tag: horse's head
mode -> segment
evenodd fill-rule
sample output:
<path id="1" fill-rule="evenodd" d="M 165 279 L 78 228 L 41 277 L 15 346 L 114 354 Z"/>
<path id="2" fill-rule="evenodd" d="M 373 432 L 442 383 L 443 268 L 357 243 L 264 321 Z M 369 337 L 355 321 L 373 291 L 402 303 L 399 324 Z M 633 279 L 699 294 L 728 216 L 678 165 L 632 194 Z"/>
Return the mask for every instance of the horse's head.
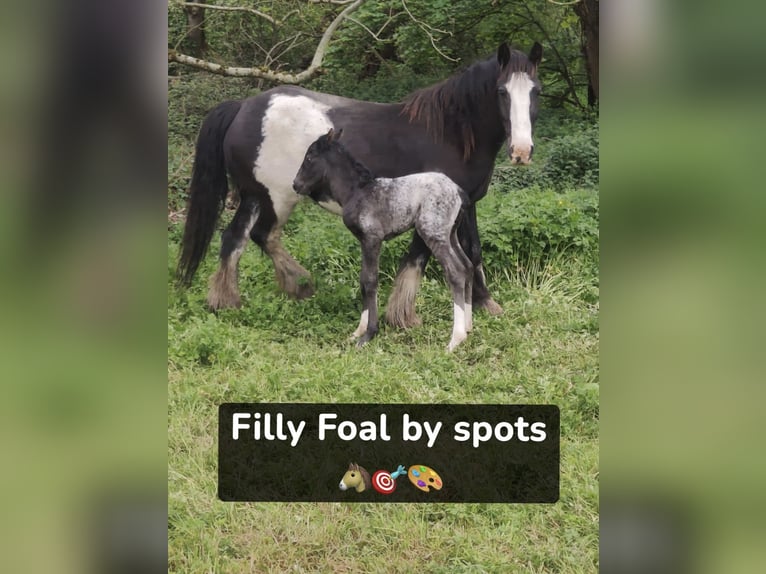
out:
<path id="1" fill-rule="evenodd" d="M 362 467 L 355 463 L 350 463 L 348 469 L 340 481 L 339 486 L 340 490 L 345 491 L 351 488 L 355 489 L 358 492 L 363 492 L 370 481 L 368 472 Z"/>
<path id="2" fill-rule="evenodd" d="M 308 147 L 302 163 L 293 181 L 293 188 L 299 195 L 309 195 L 322 185 L 326 185 L 331 165 L 332 155 L 337 146 L 332 145 L 341 137 L 343 130 L 335 130 L 331 128 L 327 134 L 321 136 Z"/>
<path id="3" fill-rule="evenodd" d="M 497 81 L 498 100 L 505 131 L 509 156 L 513 164 L 529 164 L 534 150 L 532 134 L 538 110 L 538 100 L 541 89 L 541 85 L 536 73 L 542 57 L 542 46 L 536 42 L 528 55 L 510 48 L 504 43 L 498 48 L 497 59 L 500 69 Z"/>

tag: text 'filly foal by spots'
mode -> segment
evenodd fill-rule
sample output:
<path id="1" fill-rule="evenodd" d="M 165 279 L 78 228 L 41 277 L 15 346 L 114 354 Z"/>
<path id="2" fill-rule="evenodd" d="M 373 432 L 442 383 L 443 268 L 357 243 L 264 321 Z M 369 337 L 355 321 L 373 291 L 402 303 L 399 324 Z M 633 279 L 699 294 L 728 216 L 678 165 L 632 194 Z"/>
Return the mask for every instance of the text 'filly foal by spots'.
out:
<path id="1" fill-rule="evenodd" d="M 468 198 L 458 185 L 444 174 L 433 172 L 418 173 L 396 178 L 375 178 L 369 170 L 355 159 L 339 141 L 342 131 L 331 130 L 310 145 L 293 183 L 295 192 L 311 197 L 316 202 L 334 201 L 341 206 L 344 224 L 360 241 L 362 249 L 362 262 L 360 279 L 363 307 L 359 325 L 353 335 L 361 347 L 378 333 L 377 294 L 380 250 L 382 242 L 399 235 L 414 227 L 443 268 L 453 296 L 454 318 L 452 336 L 448 346 L 449 352 L 464 340 L 472 326 L 472 291 L 473 265 L 461 247 L 457 237 L 457 229 L 462 209 L 468 206 Z"/>

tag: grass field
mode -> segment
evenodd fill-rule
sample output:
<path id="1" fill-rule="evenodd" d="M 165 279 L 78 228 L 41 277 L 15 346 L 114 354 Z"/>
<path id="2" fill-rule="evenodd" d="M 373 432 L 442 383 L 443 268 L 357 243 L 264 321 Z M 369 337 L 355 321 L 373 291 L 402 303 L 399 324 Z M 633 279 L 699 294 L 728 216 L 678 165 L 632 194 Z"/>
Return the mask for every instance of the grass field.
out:
<path id="1" fill-rule="evenodd" d="M 270 261 L 252 245 L 241 260 L 242 309 L 212 314 L 205 309 L 206 282 L 216 265 L 215 256 L 209 255 L 191 290 L 177 293 L 171 283 L 182 224 L 170 224 L 168 269 L 169 447 L 169 571 L 182 573 L 223 572 L 534 572 L 566 573 L 595 572 L 598 568 L 598 304 L 597 258 L 569 249 L 521 264 L 504 264 L 500 254 L 488 262 L 488 282 L 494 297 L 506 312 L 497 318 L 478 311 L 470 338 L 451 355 L 444 352 L 451 330 L 451 301 L 439 267 L 431 263 L 417 302 L 424 326 L 404 332 L 386 328 L 361 351 L 346 341 L 359 319 L 359 247 L 339 220 L 307 202 L 299 206 L 286 229 L 286 246 L 315 277 L 317 295 L 298 303 L 278 293 Z M 560 501 L 553 505 L 448 504 L 392 505 L 325 503 L 224 503 L 217 500 L 217 406 L 226 401 L 280 402 L 463 403 L 552 403 L 560 406 L 562 428 Z M 406 238 L 388 244 L 382 257 L 380 305 L 384 306 Z M 480 229 L 510 196 L 494 190 L 479 205 Z"/>

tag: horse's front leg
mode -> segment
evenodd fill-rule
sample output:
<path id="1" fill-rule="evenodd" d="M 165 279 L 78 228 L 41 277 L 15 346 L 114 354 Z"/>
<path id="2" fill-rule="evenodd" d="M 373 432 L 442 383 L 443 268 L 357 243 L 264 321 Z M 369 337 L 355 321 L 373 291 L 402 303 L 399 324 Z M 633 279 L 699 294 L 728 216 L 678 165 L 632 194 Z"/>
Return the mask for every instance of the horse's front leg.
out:
<path id="1" fill-rule="evenodd" d="M 464 251 L 473 265 L 473 279 L 472 292 L 473 308 L 484 308 L 492 315 L 498 315 L 503 313 L 502 307 L 493 300 L 488 290 L 482 264 L 481 247 L 478 230 L 475 205 L 471 205 L 465 212 L 458 229 L 458 236 Z"/>
<path id="2" fill-rule="evenodd" d="M 381 244 L 380 240 L 364 239 L 362 243 L 362 262 L 360 278 L 360 284 L 363 302 L 363 308 L 359 326 L 355 332 L 353 337 L 360 337 L 357 342 L 357 347 L 361 347 L 373 338 L 377 333 L 379 329 L 377 303 L 378 273 L 379 259 Z"/>

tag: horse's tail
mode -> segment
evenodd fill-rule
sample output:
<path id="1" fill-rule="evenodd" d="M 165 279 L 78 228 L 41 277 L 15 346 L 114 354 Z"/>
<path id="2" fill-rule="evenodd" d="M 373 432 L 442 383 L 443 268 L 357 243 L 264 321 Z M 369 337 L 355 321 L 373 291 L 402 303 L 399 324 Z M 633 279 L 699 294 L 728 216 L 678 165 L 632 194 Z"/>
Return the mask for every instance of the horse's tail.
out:
<path id="1" fill-rule="evenodd" d="M 228 101 L 219 105 L 207 114 L 198 136 L 182 246 L 176 273 L 178 284 L 185 287 L 190 284 L 202 260 L 205 256 L 215 230 L 216 223 L 223 209 L 228 190 L 228 185 L 223 146 L 223 140 L 234 118 L 240 110 L 241 101 Z"/>

